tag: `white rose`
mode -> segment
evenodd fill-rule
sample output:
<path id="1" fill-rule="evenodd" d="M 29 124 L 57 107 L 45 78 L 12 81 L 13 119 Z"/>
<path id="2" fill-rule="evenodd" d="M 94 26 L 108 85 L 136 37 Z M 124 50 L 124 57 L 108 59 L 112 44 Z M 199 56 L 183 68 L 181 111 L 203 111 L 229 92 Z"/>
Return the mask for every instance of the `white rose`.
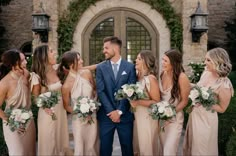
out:
<path id="1" fill-rule="evenodd" d="M 134 91 L 133 89 L 127 89 L 125 93 L 126 93 L 128 97 L 131 97 L 133 95 Z"/>
<path id="2" fill-rule="evenodd" d="M 169 106 L 169 103 L 167 101 L 163 101 L 161 102 L 162 106 L 167 107 L 165 106 Z"/>
<path id="3" fill-rule="evenodd" d="M 162 102 L 159 102 L 155 104 L 159 107 L 162 106 Z"/>
<path id="4" fill-rule="evenodd" d="M 165 109 L 165 107 L 161 106 L 158 107 L 158 112 L 160 113 L 164 113 Z"/>
<path id="5" fill-rule="evenodd" d="M 12 111 L 12 115 L 20 115 L 21 114 L 21 110 L 19 109 L 15 109 Z"/>
<path id="6" fill-rule="evenodd" d="M 96 110 L 96 106 L 95 103 L 91 102 L 93 103 L 88 104 L 90 105 L 90 109 L 93 113 L 94 110 Z"/>
<path id="7" fill-rule="evenodd" d="M 135 85 L 139 88 L 136 90 L 136 92 L 143 93 L 144 88 L 143 85 L 142 85 L 139 83 L 138 83 Z"/>
<path id="8" fill-rule="evenodd" d="M 42 105 L 42 99 L 40 98 L 38 98 L 36 102 L 36 104 L 38 107 L 42 107 L 43 103 Z"/>
<path id="9" fill-rule="evenodd" d="M 191 91 L 189 97 L 192 101 L 196 101 L 195 100 L 198 96 L 199 98 L 199 94 L 198 90 L 194 89 L 192 90 Z"/>
<path id="10" fill-rule="evenodd" d="M 26 113 L 22 113 L 21 116 L 22 119 L 26 120 L 30 118 L 30 114 L 25 112 Z"/>
<path id="11" fill-rule="evenodd" d="M 151 113 L 155 113 L 157 111 L 158 107 L 153 107 L 151 111 L 153 112 Z"/>
<path id="12" fill-rule="evenodd" d="M 81 104 L 86 104 L 88 101 L 88 99 L 84 97 L 84 99 L 83 97 L 80 101 Z"/>
<path id="13" fill-rule="evenodd" d="M 143 93 L 143 90 L 139 88 L 136 90 L 136 93 Z"/>
<path id="14" fill-rule="evenodd" d="M 166 107 L 165 111 L 165 115 L 168 117 L 172 117 L 173 116 L 173 112 L 171 108 L 170 107 Z"/>
<path id="15" fill-rule="evenodd" d="M 202 91 L 202 95 L 203 99 L 208 99 L 209 95 L 210 94 L 206 91 Z"/>
<path id="16" fill-rule="evenodd" d="M 202 92 L 203 91 L 207 92 L 208 90 L 208 88 L 206 87 L 202 87 L 200 88 Z"/>
<path id="17" fill-rule="evenodd" d="M 55 108 L 53 107 L 49 108 L 51 109 L 52 113 L 55 113 Z"/>
<path id="18" fill-rule="evenodd" d="M 21 116 L 21 114 L 16 114 L 18 115 L 15 115 L 14 121 L 22 122 L 20 121 L 22 121 Z"/>
<path id="19" fill-rule="evenodd" d="M 127 86 L 129 85 L 126 84 L 124 85 L 121 86 L 121 88 L 125 89 L 123 90 L 127 89 Z"/>
<path id="20" fill-rule="evenodd" d="M 90 108 L 90 105 L 86 103 L 85 104 L 81 104 L 80 109 L 82 113 L 88 113 Z"/>
<path id="21" fill-rule="evenodd" d="M 40 93 L 39 97 L 46 97 L 44 96 L 49 97 L 51 96 L 51 92 L 46 92 L 41 94 Z"/>

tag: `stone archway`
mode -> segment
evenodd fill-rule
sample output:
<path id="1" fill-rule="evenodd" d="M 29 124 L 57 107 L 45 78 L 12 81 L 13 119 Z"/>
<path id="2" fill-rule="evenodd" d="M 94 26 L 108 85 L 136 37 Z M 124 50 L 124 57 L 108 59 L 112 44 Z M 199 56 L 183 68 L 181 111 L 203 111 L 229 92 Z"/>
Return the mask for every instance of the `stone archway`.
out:
<path id="1" fill-rule="evenodd" d="M 83 57 L 83 34 L 84 32 L 91 22 L 91 21 L 95 20 L 98 15 L 103 13 L 106 10 L 114 8 L 125 8 L 136 11 L 137 12 L 147 18 L 148 22 L 149 20 L 157 32 L 155 33 L 158 34 L 159 39 L 157 44 L 159 45 L 157 50 L 159 53 L 159 61 L 161 61 L 161 58 L 164 52 L 170 49 L 170 32 L 164 18 L 163 19 L 162 15 L 155 10 L 151 8 L 151 6 L 143 2 L 130 0 L 123 1 L 117 0 L 113 0 L 112 2 L 108 0 L 98 1 L 95 5 L 89 7 L 83 14 L 80 19 L 76 27 L 73 37 L 73 44 L 74 42 L 72 49 L 74 49 L 80 52 Z"/>

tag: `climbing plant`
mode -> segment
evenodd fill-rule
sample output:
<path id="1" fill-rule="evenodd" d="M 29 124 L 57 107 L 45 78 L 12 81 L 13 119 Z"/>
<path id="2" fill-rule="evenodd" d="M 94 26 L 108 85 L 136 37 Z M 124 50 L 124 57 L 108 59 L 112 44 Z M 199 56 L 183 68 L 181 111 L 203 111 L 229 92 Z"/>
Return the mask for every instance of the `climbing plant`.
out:
<path id="1" fill-rule="evenodd" d="M 70 50 L 73 44 L 73 35 L 77 24 L 85 10 L 91 5 L 95 5 L 96 1 L 97 2 L 101 0 L 74 0 L 70 2 L 70 3 L 67 10 L 62 15 L 59 20 L 58 30 L 58 34 L 59 40 L 58 38 L 59 46 L 59 51 L 60 55 L 63 52 Z M 146 3 L 152 6 L 152 8 L 156 10 L 162 14 L 167 23 L 168 27 L 170 31 L 171 39 L 171 47 L 175 48 L 182 49 L 182 26 L 180 17 L 176 14 L 173 8 L 170 4 L 168 0 L 139 0 Z"/>

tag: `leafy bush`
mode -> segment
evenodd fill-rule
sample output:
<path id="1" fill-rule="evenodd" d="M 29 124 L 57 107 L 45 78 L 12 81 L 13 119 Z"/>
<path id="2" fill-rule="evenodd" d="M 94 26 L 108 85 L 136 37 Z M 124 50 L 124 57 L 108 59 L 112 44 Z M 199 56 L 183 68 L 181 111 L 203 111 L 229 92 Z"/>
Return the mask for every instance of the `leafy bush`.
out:
<path id="1" fill-rule="evenodd" d="M 199 62 L 195 63 L 192 62 L 187 65 L 189 66 L 193 69 L 191 71 L 192 73 L 189 77 L 191 83 L 197 83 L 200 79 L 200 78 L 205 66 L 203 62 Z"/>
<path id="2" fill-rule="evenodd" d="M 227 156 L 235 156 L 236 154 L 236 133 L 235 129 L 233 129 L 233 133 L 231 135 L 229 140 L 227 144 L 227 148 L 226 152 Z"/>
<path id="3" fill-rule="evenodd" d="M 234 96 L 231 100 L 231 101 L 228 108 L 226 112 L 222 114 L 218 114 L 219 119 L 218 136 L 218 142 L 219 154 L 225 156 L 226 154 L 226 145 L 229 140 L 230 137 L 233 131 L 232 132 L 232 127 L 236 127 L 236 104 L 235 106 L 236 101 L 236 97 Z"/>
<path id="4" fill-rule="evenodd" d="M 231 136 L 233 132 L 232 127 L 236 127 L 236 95 L 236 71 L 234 71 L 230 73 L 229 78 L 231 81 L 233 85 L 235 90 L 234 91 L 235 94 L 234 95 L 232 98 L 228 108 L 227 108 L 226 112 L 222 114 L 218 114 L 219 120 L 218 140 L 219 154 L 225 156 L 227 153 L 226 147 L 228 140 L 229 142 L 230 136 Z"/>
<path id="5" fill-rule="evenodd" d="M 234 15 L 233 19 L 229 20 L 230 21 L 225 21 L 225 27 L 224 27 L 227 37 L 226 43 L 225 47 L 229 54 L 232 62 L 233 68 L 233 70 L 236 70 L 236 52 L 235 54 L 236 48 L 236 4 L 235 2 L 234 11 Z"/>

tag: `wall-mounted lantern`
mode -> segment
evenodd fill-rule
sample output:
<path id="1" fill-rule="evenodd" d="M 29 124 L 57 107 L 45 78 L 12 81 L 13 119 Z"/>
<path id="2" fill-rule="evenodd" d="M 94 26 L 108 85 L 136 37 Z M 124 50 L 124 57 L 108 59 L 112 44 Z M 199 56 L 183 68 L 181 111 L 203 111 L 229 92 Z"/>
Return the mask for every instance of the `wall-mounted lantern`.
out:
<path id="1" fill-rule="evenodd" d="M 33 18 L 32 25 L 32 31 L 33 31 L 37 34 L 39 34 L 41 42 L 48 42 L 48 31 L 50 30 L 49 25 L 49 20 L 50 16 L 45 13 L 41 2 L 41 6 L 40 4 L 42 11 L 43 12 L 32 14 L 32 20 Z"/>
<path id="2" fill-rule="evenodd" d="M 198 5 L 195 13 L 190 16 L 191 18 L 191 24 L 192 40 L 194 42 L 199 42 L 200 40 L 200 38 L 204 32 L 207 32 L 208 28 L 208 21 L 207 19 L 208 13 L 204 13 L 201 8 L 200 3 L 199 1 L 198 4 Z"/>

